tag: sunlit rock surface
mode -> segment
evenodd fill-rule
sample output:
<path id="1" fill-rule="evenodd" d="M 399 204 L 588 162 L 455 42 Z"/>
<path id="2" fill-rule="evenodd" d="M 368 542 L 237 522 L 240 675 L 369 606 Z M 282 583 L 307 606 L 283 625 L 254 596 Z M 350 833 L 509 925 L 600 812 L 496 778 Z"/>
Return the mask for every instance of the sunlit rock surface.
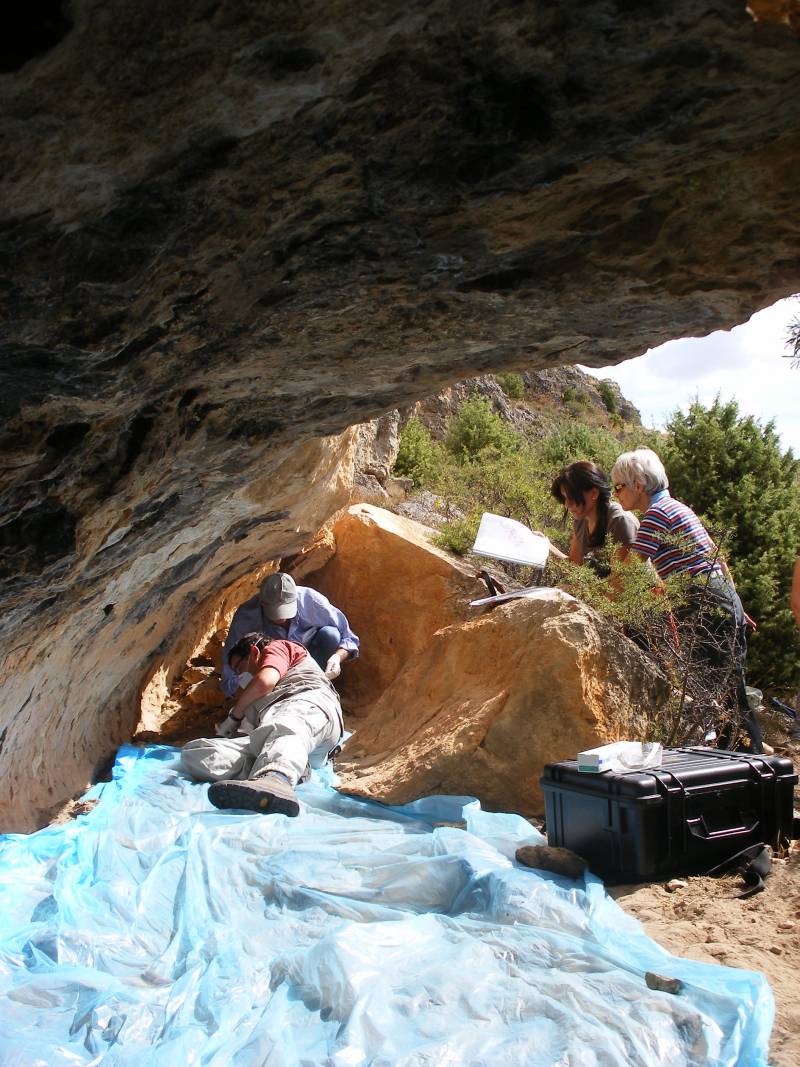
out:
<path id="1" fill-rule="evenodd" d="M 343 790 L 398 804 L 435 792 L 476 795 L 487 808 L 533 815 L 544 810 L 538 780 L 545 762 L 574 757 L 582 749 L 619 738 L 642 711 L 663 695 L 660 681 L 639 649 L 584 605 L 557 589 L 540 589 L 533 598 L 502 603 L 490 609 L 469 607 L 469 600 L 487 595 L 485 587 L 443 553 L 429 546 L 425 527 L 364 506 L 353 509 L 335 525 L 338 553 L 319 576 L 318 584 L 347 605 L 348 614 L 374 639 L 360 660 L 344 668 L 343 705 L 361 714 L 347 720 L 355 733 L 338 765 Z"/>
<path id="2" fill-rule="evenodd" d="M 0 316 L 2 704 L 0 711 L 0 827 L 29 829 L 96 772 L 137 722 L 139 689 L 160 669 L 167 681 L 198 630 L 191 616 L 256 566 L 296 551 L 349 496 L 353 442 L 344 429 L 486 370 L 623 359 L 669 338 L 729 326 L 799 287 L 797 212 L 796 40 L 787 26 L 753 21 L 742 6 L 726 2 L 501 4 L 438 0 L 417 5 L 232 2 L 169 4 L 156 0 L 73 0 L 66 16 L 5 34 L 0 65 Z"/>
<path id="3" fill-rule="evenodd" d="M 308 582 L 343 609 L 363 644 L 359 658 L 345 666 L 340 687 L 346 712 L 363 715 L 426 646 L 435 631 L 466 621 L 475 614 L 468 601 L 487 595 L 486 587 L 468 566 L 429 543 L 435 531 L 383 509 L 361 503 L 345 511 L 332 526 L 337 552 L 322 569 L 308 576 Z"/>

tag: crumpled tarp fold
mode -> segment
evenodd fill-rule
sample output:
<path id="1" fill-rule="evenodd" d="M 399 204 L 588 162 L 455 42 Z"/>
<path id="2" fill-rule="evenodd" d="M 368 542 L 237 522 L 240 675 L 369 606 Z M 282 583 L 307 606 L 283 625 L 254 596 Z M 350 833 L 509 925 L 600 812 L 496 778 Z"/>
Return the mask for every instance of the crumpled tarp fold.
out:
<path id="1" fill-rule="evenodd" d="M 577 882 L 520 867 L 513 858 L 518 845 L 544 841 L 519 815 L 486 813 L 471 797 L 435 796 L 398 808 L 340 796 L 328 768 L 300 787 L 301 813 L 296 819 L 213 809 L 206 788 L 183 776 L 175 748 L 121 748 L 111 780 L 87 793 L 97 806 L 70 823 L 0 839 L 0 1067 L 133 1067 L 554 1067 L 765 1064 L 774 1008 L 771 991 L 763 975 L 671 957 L 610 899 L 594 875 Z M 650 990 L 643 979 L 649 970 L 684 982 L 678 996 Z"/>

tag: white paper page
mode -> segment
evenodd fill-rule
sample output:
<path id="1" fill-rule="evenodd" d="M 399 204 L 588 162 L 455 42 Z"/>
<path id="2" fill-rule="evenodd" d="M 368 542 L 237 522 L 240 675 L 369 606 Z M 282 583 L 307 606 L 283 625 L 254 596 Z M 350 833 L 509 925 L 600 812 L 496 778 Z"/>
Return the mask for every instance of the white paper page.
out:
<path id="1" fill-rule="evenodd" d="M 548 540 L 544 537 L 533 533 L 528 527 L 516 520 L 484 512 L 472 551 L 476 554 L 515 563 L 543 568 L 548 559 Z"/>

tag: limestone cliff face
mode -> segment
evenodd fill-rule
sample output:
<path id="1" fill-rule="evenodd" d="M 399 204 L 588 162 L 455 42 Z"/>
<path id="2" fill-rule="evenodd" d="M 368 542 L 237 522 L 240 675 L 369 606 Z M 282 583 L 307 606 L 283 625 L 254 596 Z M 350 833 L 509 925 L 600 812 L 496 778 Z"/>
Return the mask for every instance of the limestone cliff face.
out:
<path id="1" fill-rule="evenodd" d="M 136 723 L 138 687 L 186 650 L 193 613 L 258 564 L 298 550 L 347 495 L 354 443 L 345 428 L 487 370 L 621 359 L 665 339 L 729 324 L 799 287 L 795 201 L 797 42 L 786 27 L 755 22 L 728 0 L 490 5 L 452 0 L 419 4 L 137 0 L 72 0 L 68 17 L 5 44 L 0 69 L 0 316 L 2 703 L 0 714 L 0 802 L 5 830 L 34 826 L 51 804 L 77 789 Z"/>

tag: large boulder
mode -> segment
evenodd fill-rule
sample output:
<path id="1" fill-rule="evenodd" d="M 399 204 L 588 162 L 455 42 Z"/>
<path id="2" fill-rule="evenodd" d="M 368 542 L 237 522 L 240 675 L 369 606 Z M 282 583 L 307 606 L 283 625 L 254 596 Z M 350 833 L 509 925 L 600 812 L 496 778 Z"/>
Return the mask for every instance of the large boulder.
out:
<path id="1" fill-rule="evenodd" d="M 637 706 L 663 696 L 662 683 L 638 648 L 589 609 L 559 589 L 541 589 L 530 598 L 503 603 L 467 622 L 437 631 L 426 642 L 426 647 L 407 663 L 371 710 L 366 723 L 358 726 L 342 767 L 343 790 L 391 803 L 404 803 L 431 792 L 476 795 L 488 810 L 511 810 L 530 816 L 542 812 L 542 796 L 538 783 L 545 762 L 573 758 L 583 749 L 623 737 L 637 718 Z"/>
<path id="2" fill-rule="evenodd" d="M 346 510 L 332 526 L 338 550 L 324 568 L 307 579 L 345 609 L 363 644 L 363 655 L 343 671 L 344 708 L 359 715 L 348 723 L 355 732 L 340 766 L 345 791 L 399 804 L 435 792 L 477 795 L 488 809 L 538 813 L 542 806 L 538 780 L 545 762 L 574 757 L 580 749 L 622 737 L 637 722 L 637 708 L 663 698 L 663 683 L 641 651 L 593 611 L 560 589 L 540 588 L 528 598 L 501 603 L 490 608 L 470 607 L 471 600 L 488 595 L 470 567 L 430 544 L 430 529 L 366 504 Z"/>
<path id="3" fill-rule="evenodd" d="M 474 570 L 430 543 L 434 530 L 369 504 L 358 504 L 344 511 L 333 524 L 337 552 L 323 568 L 306 579 L 346 612 L 352 627 L 362 640 L 361 656 L 345 668 L 342 678 L 343 700 L 348 713 L 362 714 L 372 707 L 406 665 L 424 651 L 433 633 L 470 618 L 469 601 L 486 594 L 485 586 L 474 576 Z"/>

